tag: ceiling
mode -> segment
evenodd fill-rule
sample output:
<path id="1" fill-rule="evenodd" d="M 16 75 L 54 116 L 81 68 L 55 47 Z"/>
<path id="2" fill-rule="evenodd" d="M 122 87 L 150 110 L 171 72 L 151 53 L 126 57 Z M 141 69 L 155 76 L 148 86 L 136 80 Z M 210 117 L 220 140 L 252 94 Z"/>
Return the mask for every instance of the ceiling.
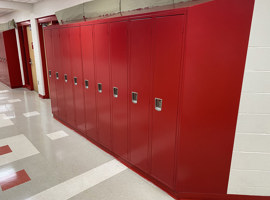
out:
<path id="1" fill-rule="evenodd" d="M 26 3 L 36 3 L 42 0 L 0 0 L 3 1 L 15 2 Z"/>
<path id="2" fill-rule="evenodd" d="M 5 15 L 9 14 L 15 11 L 15 10 L 10 9 L 6 9 L 0 8 L 0 17 L 4 16 Z"/>
<path id="3" fill-rule="evenodd" d="M 23 3 L 28 5 L 31 4 L 36 3 L 42 0 L 1 0 L 2 2 L 17 3 Z M 1 8 L 1 2 L 0 5 L 0 17 L 4 16 L 5 15 L 9 14 L 17 10 L 13 9 L 12 10 L 12 6 L 9 8 Z"/>

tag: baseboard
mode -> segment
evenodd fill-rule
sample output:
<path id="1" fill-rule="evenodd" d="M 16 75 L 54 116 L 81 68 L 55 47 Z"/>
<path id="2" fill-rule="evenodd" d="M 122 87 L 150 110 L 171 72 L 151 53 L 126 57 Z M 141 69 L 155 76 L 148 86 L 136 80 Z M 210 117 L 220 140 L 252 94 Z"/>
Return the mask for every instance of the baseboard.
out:
<path id="1" fill-rule="evenodd" d="M 39 94 L 39 97 L 43 99 L 49 99 L 49 97 L 47 95 L 43 95 Z"/>
<path id="2" fill-rule="evenodd" d="M 176 193 L 165 185 L 160 182 L 147 174 L 135 166 L 130 163 L 131 162 L 119 156 L 96 141 L 91 138 L 87 137 L 87 135 L 76 129 L 56 116 L 52 116 L 61 123 L 74 131 L 107 153 L 111 155 L 120 162 L 136 173 L 138 174 L 158 187 L 172 197 L 177 200 L 209 200 L 270 200 L 270 195 L 269 197 L 265 196 L 256 196 L 240 195 L 220 194 L 216 194 L 194 193 Z"/>

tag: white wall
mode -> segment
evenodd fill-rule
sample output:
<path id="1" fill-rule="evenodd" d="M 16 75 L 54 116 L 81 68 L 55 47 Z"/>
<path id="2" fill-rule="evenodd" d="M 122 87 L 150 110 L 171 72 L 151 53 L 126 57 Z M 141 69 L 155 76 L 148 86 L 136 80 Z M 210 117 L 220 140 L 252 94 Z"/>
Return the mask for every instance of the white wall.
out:
<path id="1" fill-rule="evenodd" d="M 246 65 L 239 113 L 234 148 L 228 191 L 229 194 L 237 194 L 270 196 L 270 0 L 256 0 L 250 40 Z"/>

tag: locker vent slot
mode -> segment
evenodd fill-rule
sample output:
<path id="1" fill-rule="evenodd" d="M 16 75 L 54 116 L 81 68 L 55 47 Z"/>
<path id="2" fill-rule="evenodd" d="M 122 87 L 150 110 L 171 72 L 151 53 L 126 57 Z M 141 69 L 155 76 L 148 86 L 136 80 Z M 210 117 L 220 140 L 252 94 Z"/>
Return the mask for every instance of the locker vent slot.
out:
<path id="1" fill-rule="evenodd" d="M 49 70 L 49 76 L 51 79 L 51 70 Z"/>
<path id="2" fill-rule="evenodd" d="M 65 82 L 69 81 L 67 79 L 67 74 L 64 75 Z"/>
<path id="3" fill-rule="evenodd" d="M 74 77 L 74 85 L 75 85 L 79 84 L 77 82 L 77 77 Z"/>
<path id="4" fill-rule="evenodd" d="M 160 111 L 162 110 L 162 99 L 158 98 L 155 98 L 155 110 Z"/>
<path id="5" fill-rule="evenodd" d="M 138 97 L 138 93 L 136 92 L 132 92 L 132 103 L 137 104 Z"/>
<path id="6" fill-rule="evenodd" d="M 56 74 L 56 79 L 59 79 L 59 75 L 57 71 Z"/>
<path id="7" fill-rule="evenodd" d="M 87 80 L 85 80 L 85 88 L 88 89 L 89 87 L 89 81 Z"/>
<path id="8" fill-rule="evenodd" d="M 119 88 L 115 87 L 113 89 L 113 95 L 116 99 L 118 96 L 118 89 Z"/>
<path id="9" fill-rule="evenodd" d="M 102 84 L 100 83 L 98 83 L 98 92 L 101 93 L 102 93 Z"/>

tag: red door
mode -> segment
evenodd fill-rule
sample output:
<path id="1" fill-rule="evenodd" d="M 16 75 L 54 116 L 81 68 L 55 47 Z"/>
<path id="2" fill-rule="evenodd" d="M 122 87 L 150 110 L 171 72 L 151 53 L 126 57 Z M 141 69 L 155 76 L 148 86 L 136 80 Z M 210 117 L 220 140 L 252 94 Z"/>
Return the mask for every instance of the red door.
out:
<path id="1" fill-rule="evenodd" d="M 81 42 L 80 31 L 80 27 L 73 27 L 71 28 L 70 29 L 70 52 L 72 71 L 73 91 L 74 97 L 75 115 L 76 129 L 77 129 L 83 133 L 85 132 L 85 112 L 84 103 L 85 105 L 84 98 L 84 83 L 83 76 L 82 63 Z"/>
<path id="2" fill-rule="evenodd" d="M 109 149 L 111 148 L 110 122 L 110 93 L 111 89 L 110 84 L 110 78 L 109 55 L 109 41 L 108 28 L 108 24 L 97 24 L 94 28 L 94 45 L 95 49 L 94 49 L 96 77 L 97 110 L 98 114 L 97 115 L 97 121 L 99 142 L 104 146 Z"/>
<path id="3" fill-rule="evenodd" d="M 86 133 L 87 137 L 89 137 L 97 141 L 96 118 L 96 93 L 95 70 L 94 65 L 93 44 L 93 26 L 83 26 L 81 27 L 82 53 L 83 66 L 84 76 L 84 82 L 85 82 L 84 86 L 85 104 L 86 126 Z"/>
<path id="4" fill-rule="evenodd" d="M 60 30 L 58 29 L 54 29 L 52 33 L 53 40 L 54 54 L 53 53 L 55 68 L 55 78 L 56 94 L 58 105 L 58 118 L 64 121 L 65 121 L 65 107 L 63 103 L 59 103 L 64 101 L 63 81 L 63 79 L 62 74 L 63 76 L 62 67 L 62 49 L 60 41 Z"/>
<path id="5" fill-rule="evenodd" d="M 174 187 L 173 180 L 175 172 L 175 148 L 177 120 L 178 101 L 179 89 L 180 71 L 182 46 L 183 26 L 184 18 L 181 14 L 177 16 L 171 16 L 158 18 L 154 19 L 153 34 L 153 62 L 154 68 L 153 91 L 153 95 L 151 99 L 151 111 L 153 116 L 152 129 L 152 175 L 170 187 Z"/>
<path id="6" fill-rule="evenodd" d="M 76 128 L 75 119 L 74 96 L 73 93 L 73 83 L 71 67 L 70 50 L 70 45 L 69 40 L 70 36 L 69 33 L 69 29 L 64 28 L 60 30 L 60 32 L 61 38 L 60 36 L 62 51 L 62 66 L 63 70 L 61 75 L 64 81 L 63 80 L 64 99 L 62 103 L 65 107 L 65 114 L 66 114 L 65 118 L 65 122 L 69 124 L 71 126 Z"/>
<path id="7" fill-rule="evenodd" d="M 118 22 L 110 24 L 110 57 L 112 72 L 111 76 L 112 78 L 111 83 L 112 97 L 111 95 L 112 101 L 112 144 L 113 144 L 112 148 L 115 153 L 122 157 L 127 158 L 127 130 L 128 114 L 127 116 L 128 104 L 127 78 L 128 68 L 128 32 L 127 30 L 128 26 L 128 22 Z"/>
<path id="8" fill-rule="evenodd" d="M 56 82 L 55 71 L 56 73 L 55 68 L 53 49 L 53 45 L 54 39 L 52 38 L 52 34 L 53 30 L 46 30 L 44 31 L 45 45 L 47 61 L 49 82 L 50 94 L 51 102 L 52 112 L 54 116 L 58 116 L 57 102 L 56 91 L 55 80 Z"/>
<path id="9" fill-rule="evenodd" d="M 130 27 L 130 58 L 129 81 L 129 95 L 128 99 L 130 112 L 129 115 L 129 137 L 130 159 L 132 163 L 141 169 L 145 171 L 149 171 L 149 114 L 150 110 L 149 102 L 150 104 L 151 81 L 152 74 L 151 63 L 151 31 L 152 19 L 144 19 L 142 20 L 136 20 L 131 22 Z"/>

